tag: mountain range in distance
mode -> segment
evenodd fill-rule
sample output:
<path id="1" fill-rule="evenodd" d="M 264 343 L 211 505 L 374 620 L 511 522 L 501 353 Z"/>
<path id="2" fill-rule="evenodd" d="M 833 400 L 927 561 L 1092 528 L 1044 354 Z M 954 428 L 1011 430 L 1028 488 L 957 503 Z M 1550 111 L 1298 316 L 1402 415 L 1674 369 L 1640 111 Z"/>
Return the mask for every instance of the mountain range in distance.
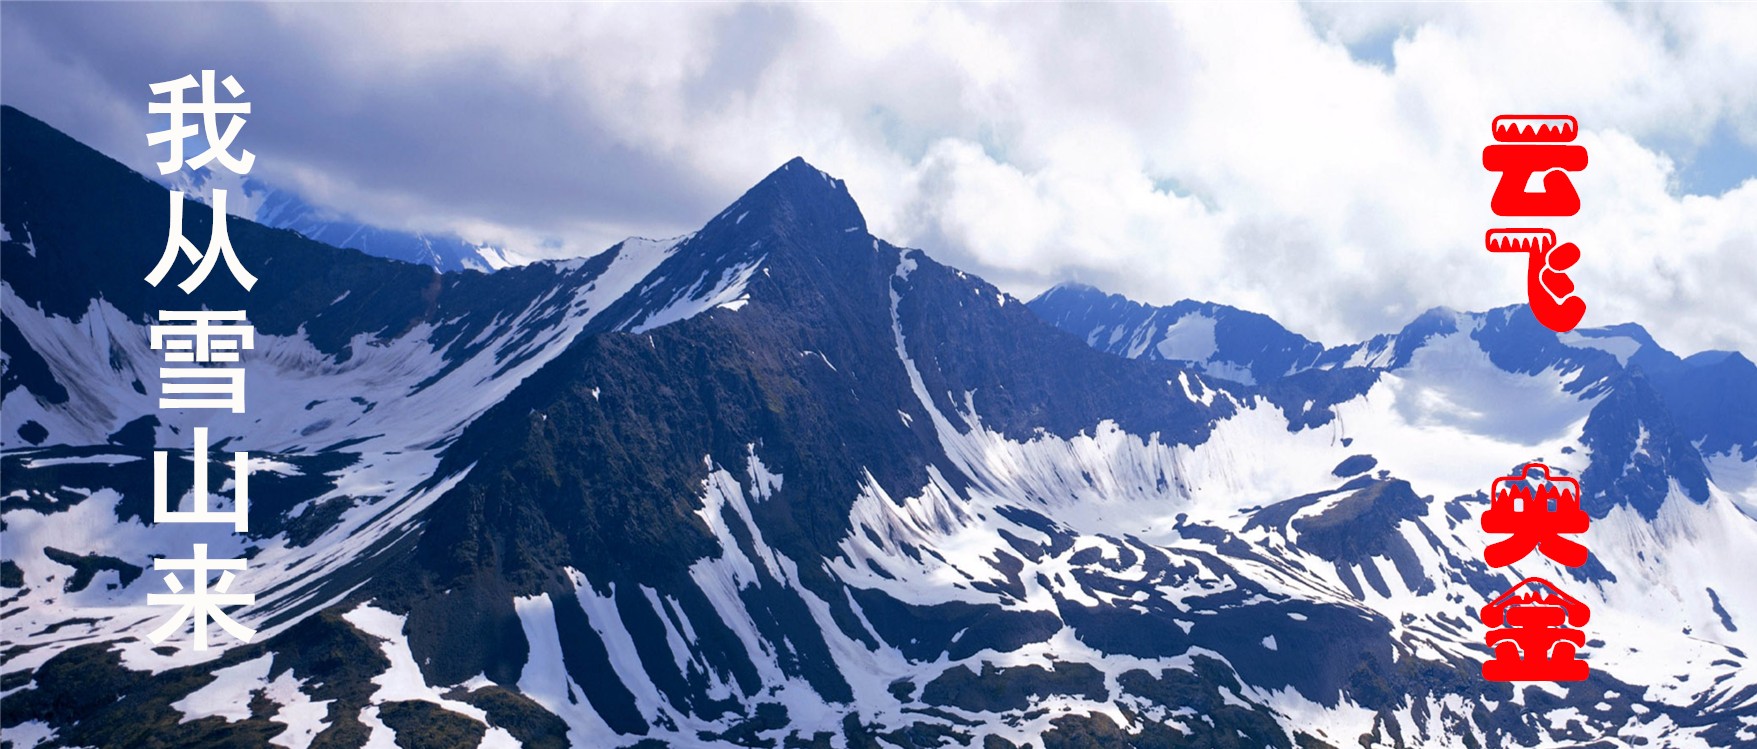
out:
<path id="1" fill-rule="evenodd" d="M 337 247 L 358 250 L 374 256 L 429 266 L 443 272 L 471 270 L 486 273 L 530 263 L 533 259 L 513 250 L 469 241 L 454 232 L 429 232 L 397 230 L 369 224 L 310 203 L 296 191 L 276 187 L 258 179 L 205 168 L 178 172 L 168 178 L 167 186 L 209 206 L 212 188 L 227 189 L 228 213 L 269 227 L 291 230 L 313 240 Z"/>

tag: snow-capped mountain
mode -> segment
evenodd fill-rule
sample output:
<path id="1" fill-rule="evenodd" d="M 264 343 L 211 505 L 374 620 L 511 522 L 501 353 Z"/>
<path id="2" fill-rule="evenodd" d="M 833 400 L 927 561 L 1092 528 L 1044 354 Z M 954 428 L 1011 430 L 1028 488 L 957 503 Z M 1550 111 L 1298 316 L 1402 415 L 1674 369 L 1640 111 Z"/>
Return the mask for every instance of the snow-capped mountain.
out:
<path id="1" fill-rule="evenodd" d="M 1677 359 L 1697 400 L 1635 364 L 1660 355 L 1629 331 L 1561 340 L 1519 309 L 1428 313 L 1395 335 L 1329 350 L 1250 313 L 1192 302 L 1177 313 L 1107 322 L 1091 305 L 1023 306 L 979 279 L 872 236 L 844 184 L 797 159 L 784 165 L 691 235 L 667 242 L 626 242 L 590 259 L 460 275 L 386 261 L 235 219 L 233 243 L 262 282 L 249 294 L 212 282 L 193 299 L 141 282 L 163 245 L 165 190 L 10 108 L 3 124 L 4 478 L 3 689 L 5 739 L 19 746 L 1061 746 L 1729 746 L 1757 740 L 1757 633 L 1757 531 L 1750 483 L 1726 478 L 1748 463 L 1749 363 L 1734 353 Z M 187 554 L 191 533 L 146 523 L 152 448 L 186 450 L 193 425 L 266 460 L 252 483 L 251 531 L 213 552 L 252 559 L 240 581 L 258 600 L 232 613 L 261 632 L 251 643 L 194 653 L 183 635 L 157 649 L 141 637 L 164 612 L 142 604 L 164 584 L 150 557 Z M 158 411 L 146 327 L 161 308 L 248 309 L 258 332 L 246 417 Z M 1570 685 L 1485 683 L 1479 606 L 1528 575 L 1556 580 L 1589 605 L 1591 680 Z M 1586 567 L 1562 569 L 1537 556 L 1497 571 L 1480 562 L 1489 481 L 1537 458 L 1580 479 L 1593 521 Z M 1153 324 L 1139 348 L 1116 326 Z"/>
<path id="2" fill-rule="evenodd" d="M 1640 403 L 1676 430 L 1668 438 L 1681 465 L 1668 467 L 1663 475 L 1678 479 L 1695 495 L 1710 465 L 1717 484 L 1740 494 L 1757 486 L 1757 366 L 1739 352 L 1709 351 L 1682 358 L 1658 345 L 1640 325 L 1632 323 L 1553 335 L 1533 327 L 1517 305 L 1479 314 L 1460 314 L 1443 308 L 1429 311 L 1399 331 L 1359 343 L 1328 348 L 1290 332 L 1264 316 L 1214 304 L 1184 301 L 1166 308 L 1145 305 L 1083 285 L 1067 284 L 1053 288 L 1026 304 L 1045 321 L 1086 339 L 1093 347 L 1130 358 L 1164 359 L 1183 363 L 1208 375 L 1249 385 L 1274 383 L 1309 370 L 1342 370 L 1356 367 L 1391 373 L 1409 366 L 1415 355 L 1437 337 L 1453 335 L 1465 326 L 1497 368 L 1532 375 L 1544 369 L 1584 371 L 1571 389 L 1613 381 L 1626 402 Z M 1627 417 L 1631 407 L 1607 408 L 1605 419 Z"/>
<path id="3" fill-rule="evenodd" d="M 214 187 L 227 190 L 227 212 L 269 227 L 292 230 L 306 237 L 332 246 L 359 250 L 370 255 L 430 266 L 442 272 L 472 270 L 487 273 L 529 263 L 533 260 L 513 250 L 467 241 L 455 233 L 400 231 L 366 224 L 317 208 L 293 191 L 277 188 L 253 177 L 243 177 L 227 172 L 214 173 L 206 169 L 179 171 L 169 185 L 206 205 Z"/>

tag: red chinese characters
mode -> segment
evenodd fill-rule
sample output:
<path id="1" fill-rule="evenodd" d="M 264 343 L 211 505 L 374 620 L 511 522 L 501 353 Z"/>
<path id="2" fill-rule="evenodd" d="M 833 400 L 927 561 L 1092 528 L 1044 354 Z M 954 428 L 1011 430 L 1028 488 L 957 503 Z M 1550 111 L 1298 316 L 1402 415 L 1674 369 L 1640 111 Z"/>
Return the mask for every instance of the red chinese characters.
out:
<path id="1" fill-rule="evenodd" d="M 1585 147 L 1566 144 L 1574 139 L 1579 129 L 1575 117 L 1563 115 L 1504 115 L 1494 118 L 1493 131 L 1497 144 L 1483 149 L 1483 166 L 1502 175 L 1491 201 L 1491 208 L 1498 216 L 1573 216 L 1580 210 L 1580 199 L 1568 173 L 1585 169 L 1588 159 Z M 1522 252 L 1528 255 L 1527 294 L 1532 311 L 1541 324 L 1560 333 L 1574 329 L 1585 313 L 1586 303 L 1572 294 L 1576 288 L 1565 272 L 1579 260 L 1580 250 L 1572 243 L 1557 245 L 1554 231 L 1541 228 L 1499 228 L 1488 231 L 1484 241 L 1489 252 Z M 1532 178 L 1541 173 L 1542 191 L 1527 190 Z"/>
<path id="2" fill-rule="evenodd" d="M 1482 665 L 1484 678 L 1491 681 L 1580 681 L 1587 678 L 1589 666 L 1575 655 L 1584 644 L 1586 635 L 1579 628 L 1590 619 L 1590 609 L 1543 578 L 1523 579 L 1482 610 L 1480 619 L 1493 628 L 1485 640 L 1496 656 Z M 1520 592 L 1526 585 L 1542 585 L 1549 593 Z"/>
<path id="3" fill-rule="evenodd" d="M 1571 242 L 1557 246 L 1554 232 L 1548 229 L 1494 229 L 1486 233 L 1485 244 L 1489 252 L 1523 252 L 1528 256 L 1527 289 L 1529 303 L 1535 317 L 1548 328 L 1562 332 L 1573 329 L 1585 315 L 1586 303 L 1573 295 L 1574 283 L 1564 272 L 1579 260 L 1579 248 Z"/>
<path id="4" fill-rule="evenodd" d="M 1485 147 L 1483 154 L 1483 167 L 1502 175 L 1491 202 L 1491 208 L 1498 216 L 1573 216 L 1579 211 L 1580 201 L 1567 172 L 1581 171 L 1587 166 L 1588 156 L 1585 147 L 1559 144 L 1571 142 L 1577 133 L 1577 122 L 1574 117 L 1562 115 L 1502 115 L 1493 121 L 1494 138 L 1501 144 Z M 1531 176 L 1543 172 L 1543 192 L 1527 192 Z"/>
<path id="5" fill-rule="evenodd" d="M 1590 618 L 1590 608 L 1544 578 L 1525 577 L 1481 610 L 1480 619 L 1493 628 L 1484 638 L 1495 657 L 1483 665 L 1484 678 L 1493 681 L 1578 681 L 1587 678 L 1587 664 L 1575 656 L 1586 640 L 1581 628 Z M 1567 567 L 1579 567 L 1587 562 L 1588 549 L 1567 536 L 1586 532 L 1591 519 L 1580 507 L 1580 483 L 1572 478 L 1553 475 L 1548 465 L 1528 463 L 1516 475 L 1504 476 L 1493 481 L 1490 508 L 1480 516 L 1484 532 L 1510 535 L 1485 549 L 1485 562 L 1492 567 L 1502 567 L 1519 562 L 1535 552 Z M 1529 586 L 1541 586 L 1544 591 L 1523 591 Z"/>
<path id="6" fill-rule="evenodd" d="M 1491 545 L 1485 551 L 1485 561 L 1492 567 L 1501 567 L 1517 562 L 1535 550 L 1563 565 L 1575 568 L 1585 563 L 1588 551 L 1584 546 L 1559 534 L 1583 534 L 1588 528 L 1591 520 L 1580 507 L 1578 480 L 1566 477 L 1552 477 L 1546 464 L 1527 464 L 1525 475 L 1497 478 L 1493 484 L 1490 509 L 1482 513 L 1481 524 L 1484 532 L 1512 534 L 1510 538 Z"/>

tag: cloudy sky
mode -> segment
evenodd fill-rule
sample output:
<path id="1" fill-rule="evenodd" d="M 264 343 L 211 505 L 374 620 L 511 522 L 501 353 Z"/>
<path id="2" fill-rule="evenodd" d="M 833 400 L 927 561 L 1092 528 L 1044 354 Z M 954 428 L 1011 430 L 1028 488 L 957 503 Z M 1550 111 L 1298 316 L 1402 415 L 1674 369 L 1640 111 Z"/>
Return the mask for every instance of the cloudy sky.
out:
<path id="1" fill-rule="evenodd" d="M 1579 216 L 1542 222 L 1584 250 L 1572 277 L 1590 306 L 1584 326 L 1640 321 L 1671 349 L 1757 348 L 1757 6 L 1715 4 L 1395 5 L 597 5 L 61 5 L 5 3 L 0 10 L 0 98 L 139 169 L 149 169 L 163 151 L 146 147 L 148 84 L 211 68 L 238 78 L 256 108 L 240 140 L 258 155 L 255 175 L 355 219 L 397 228 L 446 230 L 548 256 L 591 254 L 627 235 L 670 236 L 690 231 L 794 154 L 847 181 L 877 234 L 982 275 L 1022 298 L 1069 279 L 1155 303 L 1202 298 L 1269 313 L 1296 330 L 1334 345 L 1396 328 L 1429 306 L 1477 309 L 1524 301 L 1524 261 L 1483 251 L 1483 231 L 1526 221 L 1493 217 L 1487 206 L 1497 177 L 1480 166 L 1495 114 L 1528 112 L 1576 114 L 1591 165 L 1573 178 L 1585 205 Z"/>

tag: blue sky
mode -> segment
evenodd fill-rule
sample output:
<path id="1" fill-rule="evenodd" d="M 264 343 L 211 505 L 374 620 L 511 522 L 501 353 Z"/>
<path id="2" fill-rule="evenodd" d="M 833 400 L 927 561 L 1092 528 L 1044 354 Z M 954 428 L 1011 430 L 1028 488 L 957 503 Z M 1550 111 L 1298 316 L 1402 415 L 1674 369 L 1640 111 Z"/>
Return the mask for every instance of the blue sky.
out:
<path id="1" fill-rule="evenodd" d="M 1668 154 L 1679 165 L 1678 188 L 1681 193 L 1706 196 L 1717 196 L 1737 187 L 1745 181 L 1757 175 L 1757 149 L 1743 139 L 1731 119 L 1722 119 L 1717 121 L 1707 138 L 1697 142 L 1674 143 L 1658 142 L 1651 145 Z"/>
<path id="2" fill-rule="evenodd" d="M 1672 349 L 1757 348 L 1757 262 L 1757 8 L 1733 4 L 1290 4 L 1064 5 L 320 4 L 0 4 L 0 97 L 139 169 L 163 156 L 145 146 L 147 85 L 211 67 L 239 77 L 257 108 L 241 140 L 259 155 L 256 176 L 337 212 L 396 229 L 448 230 L 538 256 L 589 255 L 628 235 L 669 236 L 693 230 L 763 175 L 797 154 L 848 182 L 876 233 L 982 275 L 1021 298 L 1072 279 L 1154 303 L 1203 298 L 1268 313 L 1302 333 L 1336 343 L 1395 328 L 1430 306 L 1479 309 L 1522 301 L 1522 265 L 1482 251 L 1482 231 L 1503 224 L 1486 209 L 1495 178 L 1479 165 L 1493 115 L 1537 111 L 1578 115 L 1592 166 L 1576 177 L 1584 210 L 1551 226 L 1584 249 L 1573 276 L 1589 306 L 1587 326 L 1638 320 Z"/>
<path id="3" fill-rule="evenodd" d="M 1757 146 L 1741 135 L 1732 115 L 1717 117 L 1707 135 L 1684 135 L 1668 133 L 1642 139 L 1643 145 L 1670 158 L 1677 168 L 1673 193 L 1683 195 L 1718 196 L 1757 176 Z M 1411 29 L 1398 25 L 1384 25 L 1343 43 L 1351 57 L 1359 63 L 1376 66 L 1393 73 L 1396 67 L 1395 44 L 1401 39 L 1407 39 Z"/>

